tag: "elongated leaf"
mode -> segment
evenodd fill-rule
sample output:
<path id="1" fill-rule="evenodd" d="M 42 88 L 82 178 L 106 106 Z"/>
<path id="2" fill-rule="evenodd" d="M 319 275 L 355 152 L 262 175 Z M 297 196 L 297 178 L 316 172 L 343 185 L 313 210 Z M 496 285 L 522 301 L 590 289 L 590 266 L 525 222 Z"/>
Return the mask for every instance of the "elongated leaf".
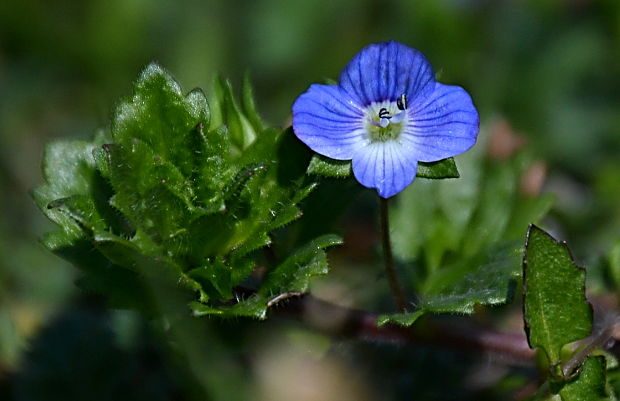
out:
<path id="1" fill-rule="evenodd" d="M 414 310 L 409 313 L 387 314 L 379 316 L 378 324 L 394 323 L 406 326 L 413 324 L 417 319 L 427 313 L 447 313 L 472 314 L 476 305 L 497 305 L 510 302 L 514 294 L 517 281 L 520 276 L 520 263 L 522 251 L 515 243 L 509 243 L 494 250 L 493 253 L 482 259 L 477 268 L 471 268 L 468 263 L 476 263 L 472 260 L 450 269 L 440 272 L 434 276 L 434 283 L 427 283 L 427 287 L 424 293 L 420 294 Z"/>
<path id="2" fill-rule="evenodd" d="M 261 295 L 256 294 L 246 299 L 240 299 L 238 302 L 231 306 L 212 307 L 202 303 L 194 302 L 190 303 L 190 307 L 195 317 L 196 316 L 208 316 L 213 315 L 225 317 L 250 317 L 260 319 L 265 319 L 266 315 L 268 300 Z"/>
<path id="3" fill-rule="evenodd" d="M 565 243 L 558 242 L 546 232 L 533 225 L 529 228 L 523 263 L 524 285 L 524 320 L 529 343 L 532 348 L 542 348 L 553 366 L 561 363 L 560 350 L 566 344 L 587 337 L 591 333 L 592 323 L 592 309 L 585 297 L 585 270 L 576 265 Z"/>
<path id="4" fill-rule="evenodd" d="M 254 93 L 252 85 L 250 81 L 250 76 L 248 72 L 244 74 L 242 89 L 241 105 L 244 113 L 256 132 L 262 132 L 265 128 L 264 124 L 258 112 L 255 102 L 254 97 Z"/>
<path id="5" fill-rule="evenodd" d="M 223 119 L 226 123 L 234 143 L 238 149 L 243 150 L 255 141 L 257 134 L 254 128 L 248 119 L 242 112 L 235 99 L 230 81 L 223 79 L 219 79 L 216 83 L 219 87 L 218 91 L 222 94 L 220 107 Z M 246 106 L 251 107 L 247 105 L 248 101 L 246 100 Z"/>
<path id="6" fill-rule="evenodd" d="M 259 292 L 260 294 L 267 295 L 290 291 L 306 292 L 310 278 L 315 275 L 326 274 L 328 269 L 326 255 L 323 249 L 337 245 L 342 244 L 342 239 L 335 235 L 324 235 L 310 242 L 298 250 L 281 264 L 268 274 Z"/>
<path id="7" fill-rule="evenodd" d="M 521 196 L 518 191 L 520 176 L 528 161 L 525 155 L 501 162 L 486 163 L 483 150 L 474 149 L 459 157 L 459 164 L 464 176 L 457 182 L 437 180 L 421 180 L 402 192 L 391 211 L 392 235 L 395 256 L 402 261 L 410 263 L 411 281 L 419 298 L 408 314 L 387 315 L 381 316 L 380 323 L 391 321 L 408 326 L 425 313 L 471 313 L 476 305 L 497 305 L 511 301 L 515 283 L 521 275 L 523 240 L 528 224 L 538 220 L 550 209 L 552 197 L 533 198 Z"/>

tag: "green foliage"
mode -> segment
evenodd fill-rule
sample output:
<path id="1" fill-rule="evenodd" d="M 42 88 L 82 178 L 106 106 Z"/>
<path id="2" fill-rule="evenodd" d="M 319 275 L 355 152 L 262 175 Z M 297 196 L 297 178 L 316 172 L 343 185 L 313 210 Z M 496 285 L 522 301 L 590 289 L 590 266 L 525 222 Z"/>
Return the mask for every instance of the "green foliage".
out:
<path id="1" fill-rule="evenodd" d="M 612 401 L 617 400 L 612 389 L 606 385 L 608 374 L 605 357 L 601 356 L 591 356 L 585 360 L 578 373 L 572 377 L 565 383 L 559 383 L 550 384 L 549 380 L 543 384 L 534 396 L 527 398 L 528 401 L 580 401 L 584 400 L 591 401 Z"/>
<path id="2" fill-rule="evenodd" d="M 522 239 L 529 223 L 537 221 L 550 209 L 553 200 L 551 196 L 531 197 L 520 194 L 518 186 L 521 176 L 529 164 L 528 155 L 520 154 L 506 161 L 492 161 L 484 159 L 484 146 L 480 146 L 459 157 L 459 165 L 463 173 L 458 182 L 434 180 L 418 180 L 400 195 L 399 202 L 391 213 L 393 245 L 396 257 L 415 268 L 411 282 L 419 299 L 411 313 L 382 315 L 379 319 L 380 324 L 391 322 L 408 326 L 425 313 L 472 313 L 476 305 L 496 305 L 509 302 L 513 297 L 515 286 L 521 275 Z"/>
<path id="3" fill-rule="evenodd" d="M 250 316 L 265 319 L 267 308 L 291 296 L 298 296 L 307 291 L 310 278 L 317 275 L 327 274 L 328 268 L 328 262 L 324 249 L 328 247 L 341 244 L 341 239 L 334 235 L 325 235 L 314 240 L 297 250 L 283 262 L 267 274 L 260 289 L 243 302 L 239 302 L 232 306 L 215 308 L 196 302 L 191 305 L 196 316 L 216 314 L 227 316 Z"/>
<path id="4" fill-rule="evenodd" d="M 524 273 L 524 318 L 530 347 L 543 349 L 554 369 L 561 363 L 561 350 L 564 345 L 589 336 L 592 328 L 592 310 L 585 297 L 585 270 L 576 266 L 565 243 L 558 242 L 545 232 L 532 224 L 528 233 L 523 265 Z"/>
<path id="5" fill-rule="evenodd" d="M 314 154 L 308 167 L 307 174 L 336 178 L 346 178 L 352 176 L 352 166 L 350 160 L 336 160 L 318 154 Z"/>
<path id="6" fill-rule="evenodd" d="M 321 155 L 315 154 L 312 159 L 308 168 L 308 174 L 336 178 L 346 178 L 352 175 L 351 160 L 335 160 Z M 417 177 L 432 179 L 455 178 L 459 178 L 459 173 L 453 158 L 449 158 L 440 161 L 427 163 L 423 162 L 418 163 Z"/>
<path id="7" fill-rule="evenodd" d="M 185 95 L 174 79 L 158 65 L 149 65 L 135 83 L 133 95 L 121 102 L 116 110 L 110 132 L 100 132 L 92 142 L 76 141 L 53 143 L 48 147 L 43 165 L 45 184 L 33 192 L 38 205 L 61 229 L 46 236 L 43 242 L 50 249 L 74 263 L 84 271 L 83 288 L 109 295 L 113 302 L 123 306 L 148 306 L 151 298 L 157 298 L 150 287 L 164 284 L 197 294 L 193 309 L 201 313 L 265 317 L 267 307 L 282 294 L 306 291 L 309 277 L 327 272 L 327 261 L 323 248 L 340 243 L 336 236 L 322 237 L 310 242 L 276 267 L 270 267 L 260 249 L 270 245 L 273 231 L 302 216 L 297 204 L 316 187 L 296 164 L 305 160 L 278 160 L 275 156 L 291 132 L 265 128 L 256 111 L 249 82 L 245 80 L 241 107 L 236 101 L 229 81 L 219 80 L 211 110 L 202 91 L 194 90 Z M 243 302 L 236 299 L 236 290 L 260 264 L 267 269 L 265 285 Z"/>
<path id="8" fill-rule="evenodd" d="M 262 110 L 274 123 L 288 119 L 291 101 L 313 80 L 338 73 L 353 54 L 380 36 L 398 38 L 424 52 L 446 82 L 466 87 L 480 111 L 483 132 L 488 129 L 491 115 L 501 119 L 528 138 L 527 148 L 545 161 L 552 173 L 545 190 L 560 194 L 551 220 L 585 261 L 597 260 L 618 238 L 620 231 L 620 134 L 619 1 L 414 1 L 389 3 L 389 12 L 374 1 L 303 2 L 174 2 L 117 1 L 0 1 L 1 73 L 0 84 L 0 184 L 4 214 L 0 224 L 0 297 L 2 301 L 0 330 L 14 326 L 13 341 L 0 334 L 0 348 L 11 352 L 10 362 L 0 355 L 0 399 L 33 399 L 8 393 L 5 387 L 15 387 L 14 375 L 57 374 L 48 384 L 66 401 L 69 386 L 84 388 L 82 399 L 104 398 L 113 385 L 98 393 L 88 383 L 94 373 L 100 386 L 110 374 L 126 383 L 136 383 L 154 399 L 242 399 L 242 383 L 255 398 L 270 398 L 255 392 L 265 386 L 261 381 L 274 365 L 261 363 L 248 348 L 266 347 L 256 339 L 272 339 L 278 346 L 268 349 L 270 356 L 283 354 L 281 319 L 264 324 L 237 319 L 193 319 L 194 323 L 228 327 L 243 340 L 228 347 L 212 341 L 203 326 L 192 327 L 184 338 L 168 338 L 175 351 L 158 362 L 180 361 L 169 369 L 178 377 L 208 379 L 219 386 L 220 392 L 193 397 L 165 390 L 165 379 L 150 380 L 157 353 L 149 349 L 139 352 L 148 356 L 140 366 L 106 353 L 105 341 L 84 349 L 72 361 L 61 344 L 79 346 L 76 336 L 84 330 L 69 327 L 48 346 L 57 358 L 26 366 L 22 351 L 35 348 L 33 327 L 41 327 L 74 297 L 74 270 L 32 241 L 42 228 L 39 215 L 24 196 L 24 189 L 39 185 L 40 175 L 32 162 L 39 159 L 42 143 L 60 134 L 70 139 L 102 121 L 102 105 L 124 93 L 137 68 L 156 54 L 183 83 L 208 82 L 215 69 L 237 78 L 248 65 L 253 71 Z M 329 358 L 304 357 L 325 373 L 336 363 L 362 373 L 368 389 L 356 399 L 380 397 L 385 399 L 510 400 L 537 375 L 533 369 L 521 367 L 510 371 L 491 391 L 475 377 L 490 383 L 502 372 L 482 354 L 430 348 L 348 342 L 330 347 Z M 276 255 L 284 257 L 307 241 L 342 223 L 343 199 L 363 190 L 354 180 L 324 180 L 303 203 L 304 216 L 272 236 Z M 326 280 L 332 286 L 356 288 L 359 282 L 341 280 L 343 269 L 361 278 L 359 297 L 346 293 L 346 304 L 377 309 L 374 296 L 386 288 L 373 279 L 382 270 L 378 263 L 366 267 L 370 239 L 372 194 L 368 190 L 348 212 L 345 227 L 361 235 L 348 237 L 352 251 L 338 255 L 338 270 Z M 82 286 L 111 282 L 105 291 L 122 287 L 130 297 L 140 290 L 130 278 L 140 276 L 125 268 L 115 270 L 88 239 L 64 255 L 75 258 L 81 248 L 91 264 L 80 281 Z M 426 241 L 398 265 L 401 278 L 408 274 L 407 288 L 423 288 L 427 279 L 426 247 L 442 249 L 441 242 Z M 517 308 L 498 308 L 480 317 L 499 330 L 511 330 Z M 620 262 L 599 277 L 615 278 L 614 282 L 587 288 L 594 297 L 619 294 Z M 294 377 L 276 375 L 281 386 L 295 392 L 299 377 L 308 381 L 314 369 L 288 369 Z M 115 232 L 134 232 L 127 218 L 114 209 L 105 218 L 109 225 L 116 216 Z M 458 182 L 445 182 L 456 193 L 466 192 L 471 175 L 456 158 L 462 177 Z M 121 369 L 107 368 L 102 373 L 84 367 L 84 358 L 102 356 L 93 363 L 112 363 Z M 448 269 L 460 247 L 445 251 L 436 271 Z M 454 198 L 451 216 L 467 215 L 460 196 Z M 315 385 L 319 398 L 336 398 L 331 386 Z M 181 347 L 192 357 L 193 372 L 177 368 L 190 364 L 177 354 Z M 254 128 L 243 93 L 236 103 Z M 232 379 L 231 366 L 248 368 L 239 380 Z M 71 221 L 82 235 L 78 224 L 53 208 L 46 212 Z M 219 115 L 218 100 L 208 99 L 212 115 Z M 28 391 L 41 393 L 40 383 L 26 383 Z M 221 363 L 218 353 L 241 359 Z M 618 370 L 607 372 L 616 378 L 616 394 L 620 394 Z M 136 399 L 130 389 L 117 399 Z M 412 242 L 425 233 L 417 232 L 409 237 Z M 258 250 L 257 264 L 265 264 Z M 69 360 L 74 370 L 63 370 Z M 588 281 L 594 276 L 589 265 Z"/>
<path id="9" fill-rule="evenodd" d="M 418 177 L 432 179 L 459 178 L 460 176 L 455 162 L 453 158 L 448 158 L 435 162 L 419 162 L 416 176 Z"/>
<path id="10" fill-rule="evenodd" d="M 415 311 L 411 313 L 390 314 L 380 316 L 377 324 L 382 325 L 390 322 L 408 326 L 412 324 L 421 316 L 426 313 L 452 313 L 473 314 L 475 305 L 496 305 L 505 303 L 512 298 L 519 275 L 514 266 L 519 264 L 521 256 L 517 243 L 509 243 L 503 246 L 498 246 L 483 257 L 477 260 L 467 260 L 443 272 L 436 273 L 435 286 L 429 289 L 416 305 Z"/>
<path id="11" fill-rule="evenodd" d="M 549 387 L 553 393 L 558 393 L 562 401 L 591 400 L 615 400 L 613 393 L 608 392 L 607 369 L 612 368 L 615 361 L 611 358 L 612 363 L 609 367 L 605 355 L 593 356 L 592 352 L 583 344 L 571 353 L 566 345 L 590 336 L 592 329 L 592 309 L 585 296 L 585 270 L 576 265 L 565 243 L 557 241 L 547 233 L 532 224 L 528 232 L 523 262 L 524 318 L 526 332 L 530 347 L 542 349 L 549 362 L 550 374 L 548 379 Z M 567 367 L 575 362 L 581 364 L 574 374 Z M 585 343 L 595 341 L 590 337 Z"/>
<path id="12" fill-rule="evenodd" d="M 562 401 L 579 401 L 583 400 L 594 401 L 613 400 L 616 398 L 608 394 L 606 387 L 606 365 L 604 357 L 601 356 L 597 357 L 588 357 L 582 366 L 578 377 L 568 383 L 560 390 L 560 394 Z"/>

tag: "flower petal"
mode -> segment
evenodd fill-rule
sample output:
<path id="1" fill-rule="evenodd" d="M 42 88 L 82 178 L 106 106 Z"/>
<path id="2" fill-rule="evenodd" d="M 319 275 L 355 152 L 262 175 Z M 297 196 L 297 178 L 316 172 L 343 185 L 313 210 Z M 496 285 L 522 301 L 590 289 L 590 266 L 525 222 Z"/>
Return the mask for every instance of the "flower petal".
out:
<path id="1" fill-rule="evenodd" d="M 400 144 L 394 141 L 388 141 L 384 142 L 374 142 L 364 147 L 359 149 L 353 157 L 352 164 L 353 173 L 358 181 L 363 185 L 367 187 L 376 189 L 381 197 L 388 198 L 398 193 L 412 183 L 415 177 L 417 169 L 417 161 L 407 153 L 407 149 Z"/>
<path id="2" fill-rule="evenodd" d="M 333 159 L 346 160 L 352 159 L 354 152 L 365 143 L 364 118 L 364 112 L 344 90 L 334 85 L 322 85 L 314 84 L 309 87 L 308 91 L 298 97 L 293 106 L 293 128 L 297 137 L 316 152 Z"/>
<path id="3" fill-rule="evenodd" d="M 409 101 L 414 101 L 421 95 L 433 89 L 434 75 L 430 64 L 421 52 L 394 41 L 369 45 L 361 50 L 349 63 L 340 75 L 340 85 L 362 106 L 367 106 L 374 102 L 379 102 L 387 100 L 394 101 L 402 94 L 406 94 Z"/>
<path id="4" fill-rule="evenodd" d="M 409 114 L 409 120 L 406 128 L 401 136 L 404 145 L 408 147 L 418 161 L 431 162 L 454 156 L 464 152 L 475 144 L 479 129 L 479 116 L 470 96 L 463 88 L 436 83 L 434 91 L 425 99 L 418 99 L 423 101 L 411 103 L 408 110 Z"/>

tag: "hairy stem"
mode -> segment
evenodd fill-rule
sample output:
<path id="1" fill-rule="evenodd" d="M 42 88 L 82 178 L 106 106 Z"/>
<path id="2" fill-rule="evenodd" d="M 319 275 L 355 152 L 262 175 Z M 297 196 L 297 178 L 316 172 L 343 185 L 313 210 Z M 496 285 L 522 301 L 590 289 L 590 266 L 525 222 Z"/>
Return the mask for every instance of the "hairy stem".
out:
<path id="1" fill-rule="evenodd" d="M 381 233 L 385 270 L 392 296 L 397 307 L 402 312 L 406 312 L 406 303 L 394 266 L 391 244 L 389 220 L 388 199 L 380 197 L 380 205 Z"/>

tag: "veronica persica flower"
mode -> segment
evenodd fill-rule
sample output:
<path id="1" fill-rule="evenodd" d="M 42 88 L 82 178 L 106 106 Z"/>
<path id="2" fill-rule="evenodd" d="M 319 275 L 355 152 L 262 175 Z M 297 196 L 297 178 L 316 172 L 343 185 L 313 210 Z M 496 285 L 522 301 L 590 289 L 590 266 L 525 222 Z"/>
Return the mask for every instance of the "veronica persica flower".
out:
<path id="1" fill-rule="evenodd" d="M 412 183 L 416 175 L 418 162 L 434 162 L 460 154 L 475 144 L 479 128 L 479 116 L 468 93 L 462 87 L 446 85 L 436 82 L 432 68 L 423 54 L 405 45 L 392 41 L 367 46 L 352 59 L 341 74 L 338 85 L 326 85 L 314 84 L 296 100 L 293 106 L 293 128 L 297 137 L 317 153 L 337 160 L 352 160 L 352 169 L 357 180 L 364 186 L 376 189 L 381 197 L 388 198 L 398 193 Z"/>

